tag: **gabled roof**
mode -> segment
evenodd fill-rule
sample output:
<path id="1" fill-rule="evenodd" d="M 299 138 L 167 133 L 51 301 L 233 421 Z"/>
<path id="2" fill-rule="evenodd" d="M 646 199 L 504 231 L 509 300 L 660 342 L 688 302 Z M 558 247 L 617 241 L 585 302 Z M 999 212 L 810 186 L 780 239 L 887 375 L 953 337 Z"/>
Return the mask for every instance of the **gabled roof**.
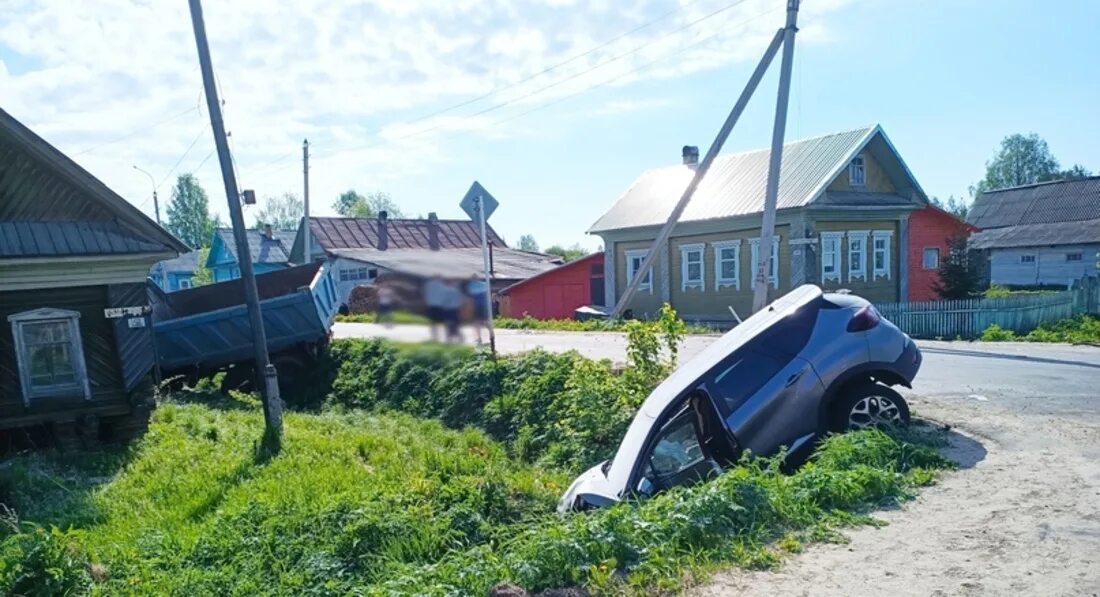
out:
<path id="1" fill-rule="evenodd" d="M 979 249 L 1094 244 L 1100 244 L 1100 219 L 1063 222 L 1024 224 L 983 230 L 972 235 L 969 240 L 970 248 Z"/>
<path id="2" fill-rule="evenodd" d="M 268 239 L 262 230 L 248 229 L 246 233 L 249 245 L 249 252 L 253 263 L 263 263 L 286 264 L 290 262 L 289 255 L 296 234 L 295 230 L 273 230 L 273 239 Z M 230 256 L 239 263 L 236 242 L 231 228 L 220 228 L 215 231 L 215 237 L 219 239 Z M 209 259 L 213 257 L 212 251 L 207 264 L 211 265 Z"/>
<path id="3" fill-rule="evenodd" d="M 330 253 L 340 249 L 379 249 L 380 227 L 378 218 L 316 217 L 310 217 L 311 243 Z M 387 238 L 386 250 L 405 249 L 431 249 L 429 232 L 433 221 L 427 219 L 410 219 L 392 218 L 386 220 Z M 439 249 L 481 248 L 479 224 L 469 220 L 450 220 L 436 219 Z M 488 241 L 498 248 L 507 248 L 506 242 L 487 224 L 486 229 Z M 294 239 L 291 256 L 295 262 L 302 261 L 301 232 L 300 228 Z"/>
<path id="4" fill-rule="evenodd" d="M 967 216 L 968 222 L 984 230 L 1018 225 L 1047 224 L 1100 219 L 1100 176 L 1077 180 L 1046 182 L 984 192 L 977 197 Z"/>
<path id="5" fill-rule="evenodd" d="M 543 279 L 554 273 L 567 269 L 574 268 L 584 268 L 589 266 L 594 263 L 602 263 L 604 256 L 603 252 L 596 252 L 561 264 L 511 285 L 501 290 L 501 294 L 506 294 L 514 290 Z"/>
<path id="6" fill-rule="evenodd" d="M 375 265 L 393 271 L 423 277 L 439 276 L 447 278 L 467 278 L 484 273 L 483 251 L 479 248 L 455 248 L 435 251 L 428 249 L 397 249 L 382 251 L 371 249 L 337 249 L 332 252 L 338 256 Z M 493 270 L 492 278 L 499 280 L 522 280 L 557 267 L 561 262 L 560 257 L 506 248 L 494 248 L 492 255 Z"/>
<path id="7" fill-rule="evenodd" d="M 152 266 L 151 271 L 170 273 L 176 273 L 193 274 L 198 266 L 200 251 L 192 251 L 187 253 L 184 253 L 175 258 L 158 262 Z"/>
<path id="8" fill-rule="evenodd" d="M 65 155 L 0 108 L 0 221 L 23 226 L 36 240 L 29 242 L 22 236 L 17 248 L 9 244 L 9 250 L 19 250 L 4 256 L 34 257 L 38 256 L 186 252 L 188 247 Z"/>
<path id="9" fill-rule="evenodd" d="M 784 144 L 777 207 L 783 209 L 806 206 L 822 197 L 826 188 L 862 150 L 868 150 L 895 181 L 905 181 L 906 185 L 899 185 L 899 194 L 891 196 L 898 205 L 917 205 L 925 200 L 925 194 L 880 127 L 876 125 Z M 717 157 L 679 220 L 683 222 L 711 220 L 762 212 L 770 159 L 770 148 Z M 675 165 L 646 171 L 588 231 L 592 233 L 664 224 L 694 174 L 693 166 Z M 909 195 L 910 190 L 920 199 L 916 201 L 906 199 Z"/>

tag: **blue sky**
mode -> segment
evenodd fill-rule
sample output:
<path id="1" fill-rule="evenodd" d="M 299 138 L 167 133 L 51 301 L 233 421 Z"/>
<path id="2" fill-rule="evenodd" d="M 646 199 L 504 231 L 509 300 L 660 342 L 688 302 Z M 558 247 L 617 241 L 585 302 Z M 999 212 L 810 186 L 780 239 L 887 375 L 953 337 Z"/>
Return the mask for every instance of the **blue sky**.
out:
<path id="1" fill-rule="evenodd" d="M 330 201 L 344 188 L 388 191 L 410 216 L 435 211 L 442 217 L 462 217 L 457 203 L 475 178 L 502 202 L 492 223 L 510 242 L 529 232 L 543 245 L 578 242 L 593 249 L 600 240 L 583 233 L 645 168 L 675 163 L 684 143 L 706 149 L 782 17 L 783 0 L 641 0 L 625 2 L 463 0 L 449 3 L 380 0 L 363 9 L 334 2 L 265 4 L 206 0 L 208 27 L 242 185 L 262 196 L 301 190 L 300 139 L 310 137 L 315 158 L 311 174 L 315 213 L 331 215 Z M 789 140 L 880 122 L 929 195 L 965 195 L 1004 136 L 1018 132 L 1041 134 L 1059 161 L 1100 171 L 1100 80 L 1095 62 L 1100 55 L 1100 2 L 804 0 L 787 129 Z M 195 170 L 220 214 L 226 212 L 213 150 L 184 3 L 131 3 L 124 0 L 94 0 L 75 8 L 64 0 L 23 0 L 0 16 L 0 104 L 150 214 L 149 180 L 133 170 L 135 163 L 153 173 L 166 200 L 175 172 Z M 728 153 L 769 144 L 778 60 L 725 146 Z M 492 96 L 423 120 L 417 119 L 502 87 Z M 594 48 L 598 49 L 542 75 L 531 76 Z"/>

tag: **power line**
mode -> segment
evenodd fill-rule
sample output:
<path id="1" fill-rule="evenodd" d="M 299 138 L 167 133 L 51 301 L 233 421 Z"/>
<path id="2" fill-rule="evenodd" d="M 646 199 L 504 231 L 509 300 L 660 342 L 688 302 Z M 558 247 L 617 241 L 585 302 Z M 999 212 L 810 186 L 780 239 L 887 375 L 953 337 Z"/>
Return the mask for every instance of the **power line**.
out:
<path id="1" fill-rule="evenodd" d="M 163 178 L 156 186 L 155 188 L 160 188 L 176 170 L 206 131 L 206 126 L 203 124 L 199 132 L 184 152 L 173 166 Z"/>
<path id="2" fill-rule="evenodd" d="M 181 112 L 162 120 L 148 125 L 144 125 L 129 132 L 121 136 L 97 145 L 72 154 L 72 157 L 83 155 L 107 146 L 133 137 L 139 134 L 160 126 L 199 109 L 196 107 L 192 107 Z"/>

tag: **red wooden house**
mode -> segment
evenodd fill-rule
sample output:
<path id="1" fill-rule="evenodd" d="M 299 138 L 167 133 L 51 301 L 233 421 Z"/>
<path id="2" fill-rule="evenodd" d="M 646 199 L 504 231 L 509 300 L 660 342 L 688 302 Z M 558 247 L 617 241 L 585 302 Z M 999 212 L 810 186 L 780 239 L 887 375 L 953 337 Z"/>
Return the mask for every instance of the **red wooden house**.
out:
<path id="1" fill-rule="evenodd" d="M 500 312 L 503 317 L 522 318 L 526 316 L 544 320 L 553 319 L 572 319 L 575 308 L 587 305 L 602 305 L 604 301 L 604 254 L 599 252 L 562 265 L 536 275 L 505 288 L 500 293 Z"/>
<path id="2" fill-rule="evenodd" d="M 922 209 L 912 212 L 909 219 L 909 238 L 907 254 L 909 279 L 907 301 L 932 301 L 940 298 L 933 289 L 933 285 L 938 281 L 938 272 L 941 259 L 947 257 L 949 240 L 956 235 L 968 235 L 978 229 L 950 213 L 932 205 L 928 205 Z"/>

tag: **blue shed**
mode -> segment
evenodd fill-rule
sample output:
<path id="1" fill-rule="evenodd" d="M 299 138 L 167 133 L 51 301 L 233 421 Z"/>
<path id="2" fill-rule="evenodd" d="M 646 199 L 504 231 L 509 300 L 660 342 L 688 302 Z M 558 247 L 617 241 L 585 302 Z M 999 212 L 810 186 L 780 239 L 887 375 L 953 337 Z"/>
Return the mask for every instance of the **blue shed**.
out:
<path id="1" fill-rule="evenodd" d="M 261 230 L 247 230 L 247 236 L 255 274 L 261 274 L 289 267 L 289 254 L 296 234 L 296 230 L 274 230 L 268 226 Z M 239 278 L 241 274 L 232 229 L 224 228 L 215 230 L 206 265 L 211 271 L 214 282 L 221 282 Z"/>

